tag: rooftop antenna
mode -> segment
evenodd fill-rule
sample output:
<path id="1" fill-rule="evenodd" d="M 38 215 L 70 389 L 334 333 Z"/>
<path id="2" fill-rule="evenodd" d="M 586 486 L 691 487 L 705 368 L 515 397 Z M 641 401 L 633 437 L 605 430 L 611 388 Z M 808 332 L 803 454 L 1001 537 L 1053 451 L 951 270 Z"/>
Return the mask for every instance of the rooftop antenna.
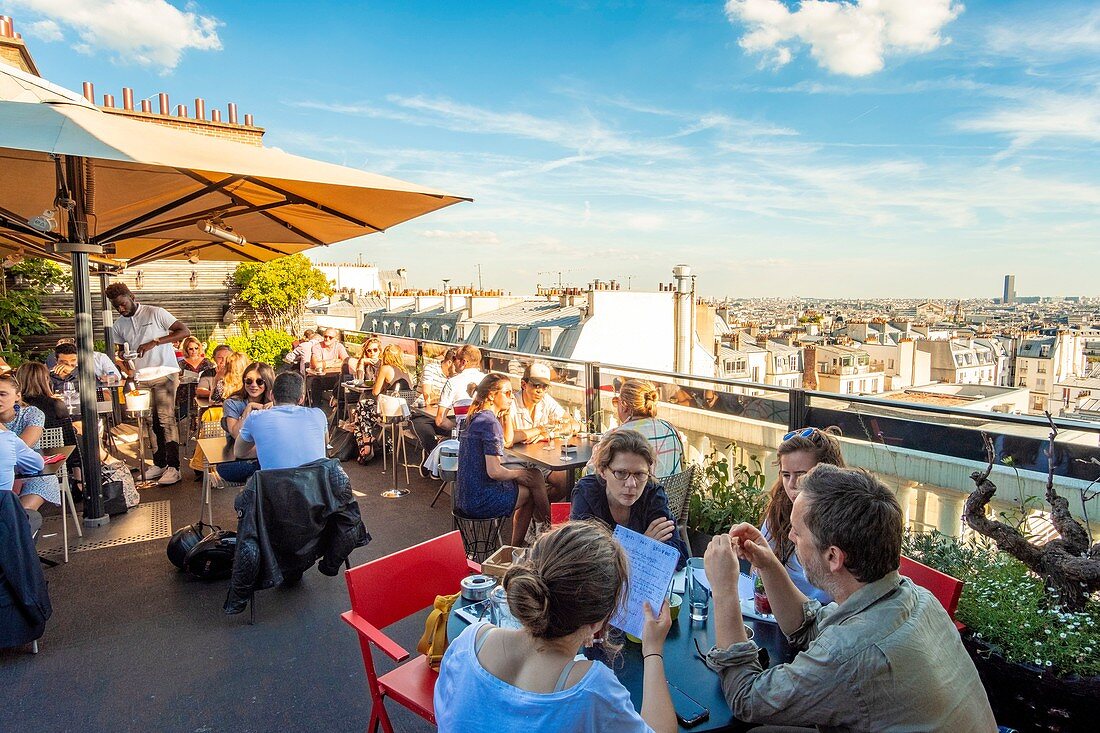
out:
<path id="1" fill-rule="evenodd" d="M 478 274 L 478 290 L 480 293 L 483 289 L 482 280 L 482 266 L 480 263 L 476 265 Z"/>

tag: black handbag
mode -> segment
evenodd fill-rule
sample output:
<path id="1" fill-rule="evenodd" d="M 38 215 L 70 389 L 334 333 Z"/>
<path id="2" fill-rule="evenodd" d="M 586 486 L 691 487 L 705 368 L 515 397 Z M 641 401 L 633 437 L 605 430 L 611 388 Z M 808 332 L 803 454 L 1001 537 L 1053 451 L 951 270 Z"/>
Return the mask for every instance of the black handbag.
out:
<path id="1" fill-rule="evenodd" d="M 128 508 L 125 497 L 124 488 L 122 481 L 108 481 L 102 483 L 104 504 L 103 505 L 104 510 L 108 515 L 113 516 L 128 513 Z"/>
<path id="2" fill-rule="evenodd" d="M 358 454 L 358 447 L 355 435 L 352 433 L 342 429 L 337 429 L 331 439 L 331 443 L 327 453 L 328 457 L 344 462 L 354 459 Z"/>

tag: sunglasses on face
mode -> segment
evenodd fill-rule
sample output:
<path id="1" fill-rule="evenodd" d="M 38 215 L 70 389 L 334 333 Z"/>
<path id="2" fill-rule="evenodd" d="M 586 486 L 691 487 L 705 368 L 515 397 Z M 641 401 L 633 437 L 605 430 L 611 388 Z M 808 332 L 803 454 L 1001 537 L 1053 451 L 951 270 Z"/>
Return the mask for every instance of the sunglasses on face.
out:
<path id="1" fill-rule="evenodd" d="M 613 469 L 609 472 L 619 481 L 626 482 L 629 478 L 633 478 L 638 485 L 643 485 L 648 482 L 651 475 L 648 471 L 636 472 L 631 472 L 623 470 L 615 470 Z"/>
<path id="2" fill-rule="evenodd" d="M 526 380 L 525 384 L 535 390 L 545 390 L 549 388 L 549 385 L 530 382 Z"/>
<path id="3" fill-rule="evenodd" d="M 790 440 L 794 437 L 809 438 L 819 432 L 817 428 L 809 427 L 798 430 L 789 432 L 784 435 L 782 439 L 784 441 Z"/>
<path id="4" fill-rule="evenodd" d="M 255 379 L 251 378 L 244 378 L 243 382 L 247 385 L 254 386 L 252 385 L 264 386 L 265 382 L 263 378 L 259 378 Z"/>
<path id="5" fill-rule="evenodd" d="M 368 353 L 378 353 L 380 349 L 374 348 L 367 348 L 366 351 Z"/>

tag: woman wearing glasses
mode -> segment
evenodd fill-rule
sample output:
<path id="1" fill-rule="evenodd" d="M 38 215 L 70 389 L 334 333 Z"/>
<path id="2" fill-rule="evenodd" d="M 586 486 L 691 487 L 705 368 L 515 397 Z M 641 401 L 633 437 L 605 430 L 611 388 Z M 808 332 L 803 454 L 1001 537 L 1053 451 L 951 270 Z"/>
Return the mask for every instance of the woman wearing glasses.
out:
<path id="1" fill-rule="evenodd" d="M 269 408 L 274 405 L 273 387 L 274 381 L 274 370 L 267 364 L 255 362 L 248 365 L 244 371 L 241 388 L 225 399 L 223 406 L 222 426 L 233 440 L 236 439 L 244 422 L 252 412 Z M 218 465 L 218 474 L 223 480 L 233 483 L 244 483 L 259 467 L 258 461 L 247 459 Z"/>
<path id="2" fill-rule="evenodd" d="M 820 463 L 825 463 L 840 467 L 845 467 L 840 444 L 835 436 L 841 434 L 839 427 L 832 426 L 824 429 L 807 428 L 787 433 L 777 450 L 777 464 L 780 475 L 771 489 L 761 532 L 779 559 L 784 564 L 796 587 L 808 597 L 826 604 L 832 601 L 832 597 L 824 591 L 815 587 L 807 580 L 805 572 L 794 551 L 794 545 L 789 536 L 791 531 L 791 514 L 793 503 L 799 492 L 799 483 L 804 475 Z"/>
<path id="3" fill-rule="evenodd" d="M 502 464 L 505 443 L 513 439 L 513 428 L 508 418 L 513 398 L 512 382 L 506 374 L 489 374 L 479 383 L 467 415 L 466 427 L 460 438 L 459 462 L 454 491 L 454 508 L 458 515 L 474 519 L 505 517 L 513 513 L 511 546 L 522 546 L 532 517 L 545 522 L 549 521 L 550 511 L 545 482 L 540 471 L 530 468 L 510 468 Z"/>
<path id="4" fill-rule="evenodd" d="M 371 337 L 363 344 L 363 355 L 357 362 L 355 366 L 354 379 L 362 381 L 372 381 L 376 379 L 381 363 L 380 357 L 382 352 L 382 345 L 378 338 Z"/>
<path id="5" fill-rule="evenodd" d="M 574 489 L 570 519 L 599 519 L 613 529 L 620 524 L 674 548 L 681 554 L 677 567 L 683 567 L 690 553 L 676 530 L 676 524 L 669 509 L 667 497 L 663 488 L 651 475 L 655 459 L 654 452 L 647 438 L 632 430 L 620 428 L 607 434 L 597 447 L 594 457 L 595 473 L 581 478 Z"/>

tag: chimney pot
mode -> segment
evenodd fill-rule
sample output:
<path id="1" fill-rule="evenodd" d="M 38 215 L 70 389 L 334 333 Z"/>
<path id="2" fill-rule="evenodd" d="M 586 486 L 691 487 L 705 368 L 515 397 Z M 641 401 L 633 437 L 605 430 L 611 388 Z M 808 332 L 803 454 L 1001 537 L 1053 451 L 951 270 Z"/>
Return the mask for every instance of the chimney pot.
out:
<path id="1" fill-rule="evenodd" d="M 109 94 L 103 94 L 103 107 L 114 108 L 115 104 L 114 100 L 114 96 Z"/>
<path id="2" fill-rule="evenodd" d="M 254 125 L 254 119 L 252 114 L 246 114 L 244 117 L 244 125 L 250 127 Z"/>
<path id="3" fill-rule="evenodd" d="M 195 119 L 201 120 L 205 120 L 205 101 L 201 98 L 195 98 Z"/>
<path id="4" fill-rule="evenodd" d="M 83 95 L 86 100 L 95 105 L 95 99 L 94 86 L 91 82 L 85 81 L 83 84 Z"/>
<path id="5" fill-rule="evenodd" d="M 228 103 L 228 123 L 234 125 L 238 124 L 238 116 L 237 105 L 234 103 Z"/>
<path id="6" fill-rule="evenodd" d="M 0 36 L 7 37 L 11 37 L 11 29 L 10 31 L 11 19 L 7 16 L 0 16 Z"/>
<path id="7" fill-rule="evenodd" d="M 123 87 L 123 109 L 133 112 L 134 108 L 133 89 L 128 87 Z"/>
<path id="8" fill-rule="evenodd" d="M 170 113 L 170 107 L 169 98 L 167 93 L 158 93 L 159 114 L 168 116 Z"/>
<path id="9" fill-rule="evenodd" d="M 152 112 L 152 105 L 151 100 L 147 99 L 143 99 L 141 102 L 141 111 L 148 114 Z"/>
<path id="10" fill-rule="evenodd" d="M 186 105 L 179 104 L 181 105 L 177 105 L 176 116 L 179 117 L 188 117 Z"/>
<path id="11" fill-rule="evenodd" d="M 211 120 L 215 122 L 221 122 L 221 114 L 219 109 L 211 109 Z"/>

